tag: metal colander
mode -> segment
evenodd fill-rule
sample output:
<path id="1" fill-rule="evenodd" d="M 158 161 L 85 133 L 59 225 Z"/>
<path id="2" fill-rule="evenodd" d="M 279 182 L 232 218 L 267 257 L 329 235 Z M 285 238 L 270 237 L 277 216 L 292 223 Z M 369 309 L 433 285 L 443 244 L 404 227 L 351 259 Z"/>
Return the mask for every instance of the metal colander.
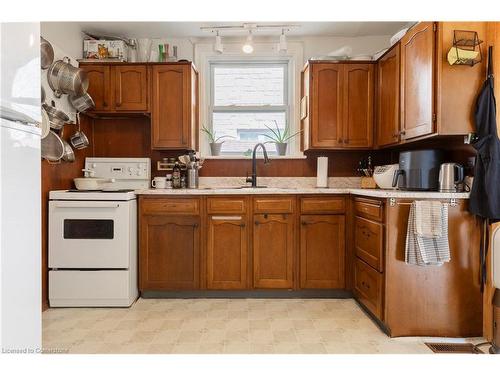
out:
<path id="1" fill-rule="evenodd" d="M 50 162 L 59 162 L 63 156 L 65 151 L 65 146 L 61 139 L 56 133 L 51 130 L 46 137 L 41 140 L 41 156 L 45 159 Z"/>
<path id="2" fill-rule="evenodd" d="M 85 94 L 88 88 L 89 83 L 87 73 L 83 70 L 75 67 L 70 64 L 70 59 L 64 56 L 63 60 L 58 60 L 51 64 L 47 73 L 48 82 L 50 87 L 54 91 L 54 95 L 59 98 L 63 94 L 68 94 L 78 96 Z"/>

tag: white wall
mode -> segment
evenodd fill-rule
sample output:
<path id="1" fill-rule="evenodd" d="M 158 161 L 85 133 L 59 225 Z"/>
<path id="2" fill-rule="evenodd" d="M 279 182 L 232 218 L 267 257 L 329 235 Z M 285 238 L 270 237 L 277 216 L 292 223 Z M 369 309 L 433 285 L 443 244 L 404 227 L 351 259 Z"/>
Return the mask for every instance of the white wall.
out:
<path id="1" fill-rule="evenodd" d="M 42 22 L 40 27 L 42 36 L 74 58 L 81 58 L 83 49 L 83 40 L 84 34 L 82 34 L 80 27 L 77 23 L 71 22 Z"/>
<path id="2" fill-rule="evenodd" d="M 338 37 L 307 37 L 299 39 L 302 41 L 304 50 L 304 59 L 307 60 L 313 57 L 317 57 L 326 55 L 330 52 L 347 45 L 352 48 L 352 56 L 361 55 L 372 55 L 385 48 L 389 47 L 390 43 L 389 42 L 390 36 L 367 36 L 365 37 L 342 38 Z"/>

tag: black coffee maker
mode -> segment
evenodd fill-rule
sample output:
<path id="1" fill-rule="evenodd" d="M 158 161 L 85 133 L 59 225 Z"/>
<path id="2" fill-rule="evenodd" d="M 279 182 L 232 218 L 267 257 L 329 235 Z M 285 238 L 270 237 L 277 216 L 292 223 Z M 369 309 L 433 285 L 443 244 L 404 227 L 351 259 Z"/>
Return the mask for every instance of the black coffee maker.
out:
<path id="1" fill-rule="evenodd" d="M 439 191 L 439 174 L 440 166 L 443 161 L 443 152 L 440 150 L 431 149 L 429 150 L 403 151 L 399 155 L 399 169 L 394 174 L 393 183 L 393 187 L 397 186 L 400 190 L 423 191 Z"/>

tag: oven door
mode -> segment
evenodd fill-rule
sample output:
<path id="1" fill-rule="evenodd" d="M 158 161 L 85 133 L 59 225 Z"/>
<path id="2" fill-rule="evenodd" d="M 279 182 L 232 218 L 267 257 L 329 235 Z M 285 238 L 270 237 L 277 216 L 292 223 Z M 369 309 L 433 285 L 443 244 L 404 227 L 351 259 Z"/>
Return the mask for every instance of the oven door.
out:
<path id="1" fill-rule="evenodd" d="M 136 237 L 131 235 L 136 231 L 134 225 L 136 214 L 136 201 L 49 201 L 49 268 L 70 269 L 118 269 L 129 268 L 129 259 L 133 245 L 131 239 Z"/>

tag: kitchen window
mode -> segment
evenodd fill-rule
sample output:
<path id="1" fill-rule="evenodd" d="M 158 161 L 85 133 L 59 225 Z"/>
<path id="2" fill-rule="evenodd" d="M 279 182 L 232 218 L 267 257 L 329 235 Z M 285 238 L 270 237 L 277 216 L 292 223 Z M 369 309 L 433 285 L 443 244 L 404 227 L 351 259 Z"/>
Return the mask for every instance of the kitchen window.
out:
<path id="1" fill-rule="evenodd" d="M 291 104 L 289 85 L 290 74 L 288 61 L 278 61 L 218 61 L 210 63 L 210 86 L 208 119 L 210 128 L 215 132 L 217 137 L 225 136 L 221 156 L 236 156 L 247 155 L 256 143 L 271 141 L 266 135 L 273 134 L 266 126 L 273 129 L 277 127 L 283 132 L 288 125 L 292 133 L 296 131 L 290 120 Z M 276 155 L 275 144 L 268 143 L 268 154 Z M 293 152 L 296 148 L 294 144 L 295 138 L 289 141 L 288 153 Z"/>

